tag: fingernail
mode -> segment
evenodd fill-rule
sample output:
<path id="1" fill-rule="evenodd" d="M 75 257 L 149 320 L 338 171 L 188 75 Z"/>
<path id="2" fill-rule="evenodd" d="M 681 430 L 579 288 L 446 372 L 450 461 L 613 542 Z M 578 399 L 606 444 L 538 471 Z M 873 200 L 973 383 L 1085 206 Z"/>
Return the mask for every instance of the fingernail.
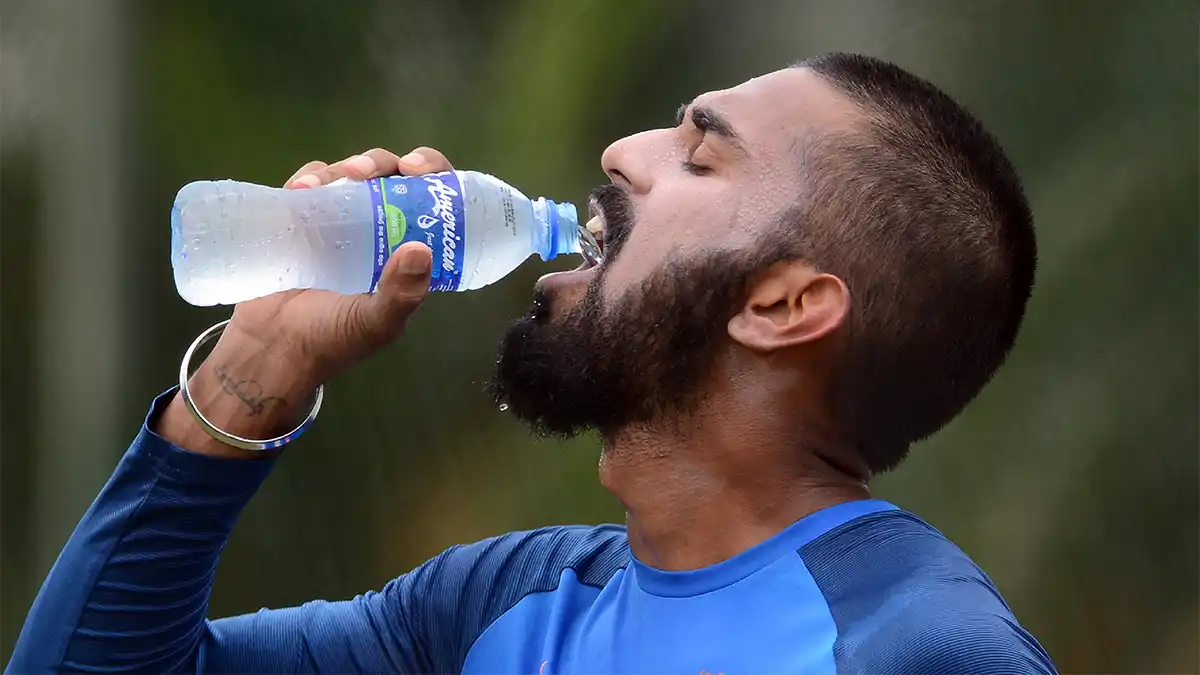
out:
<path id="1" fill-rule="evenodd" d="M 417 152 L 411 152 L 400 158 L 400 162 L 412 166 L 420 166 L 426 163 L 426 161 L 423 155 Z"/>
<path id="2" fill-rule="evenodd" d="M 316 187 L 320 185 L 320 180 L 315 174 L 306 174 L 299 177 L 293 181 L 293 186 L 302 187 Z"/>
<path id="3" fill-rule="evenodd" d="M 399 264 L 399 268 L 402 273 L 415 276 L 422 276 L 429 272 L 432 259 L 418 252 L 411 251 L 402 257 Z"/>
<path id="4" fill-rule="evenodd" d="M 356 155 L 346 162 L 362 174 L 371 174 L 375 172 L 377 168 L 375 161 L 371 157 L 363 155 Z"/>

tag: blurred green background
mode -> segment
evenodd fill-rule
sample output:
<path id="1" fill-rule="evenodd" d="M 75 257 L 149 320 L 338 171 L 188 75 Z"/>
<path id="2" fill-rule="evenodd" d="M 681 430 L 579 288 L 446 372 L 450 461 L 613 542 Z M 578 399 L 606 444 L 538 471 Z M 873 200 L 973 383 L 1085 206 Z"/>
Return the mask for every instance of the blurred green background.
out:
<path id="1" fill-rule="evenodd" d="M 531 194 L 578 201 L 603 178 L 598 157 L 609 141 L 670 122 L 677 104 L 819 52 L 858 51 L 888 58 L 936 82 L 977 112 L 1008 149 L 1026 181 L 1038 220 L 1042 264 L 1026 327 L 1008 366 L 964 415 L 878 484 L 878 494 L 926 517 L 979 561 L 1064 672 L 1198 672 L 1198 418 L 1197 3 L 1163 0 L 947 1 L 507 0 L 503 2 L 3 0 L 0 39 L 3 102 L 0 195 L 2 199 L 2 501 L 0 645 L 5 663 L 44 572 L 136 431 L 152 397 L 171 385 L 183 349 L 198 332 L 229 311 L 188 307 L 174 292 L 169 261 L 168 211 L 176 190 L 190 180 L 229 177 L 277 185 L 308 159 L 334 160 L 373 147 L 438 146 L 460 167 L 492 172 Z M 295 445 L 245 515 L 224 557 L 211 610 L 213 616 L 354 594 L 378 586 L 450 544 L 547 523 L 621 521 L 622 511 L 595 481 L 596 441 L 536 442 L 480 392 L 505 323 L 528 306 L 531 283 L 549 266 L 534 262 L 485 291 L 432 297 L 403 341 L 328 387 L 328 406 L 314 430 Z"/>

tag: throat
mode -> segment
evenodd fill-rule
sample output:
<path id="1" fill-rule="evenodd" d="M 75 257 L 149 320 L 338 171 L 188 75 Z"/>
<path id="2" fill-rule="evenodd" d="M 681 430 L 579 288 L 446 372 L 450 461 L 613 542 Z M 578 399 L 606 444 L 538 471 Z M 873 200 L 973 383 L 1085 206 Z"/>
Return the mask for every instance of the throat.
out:
<path id="1" fill-rule="evenodd" d="M 705 433 L 706 443 L 694 443 L 677 429 L 664 433 L 641 429 L 622 432 L 607 440 L 600 467 L 601 482 L 626 507 L 629 542 L 634 556 L 645 565 L 667 571 L 695 570 L 720 563 L 770 539 L 804 517 L 837 504 L 871 497 L 866 484 L 834 469 L 815 455 L 798 455 L 750 443 L 725 444 L 720 437 Z"/>

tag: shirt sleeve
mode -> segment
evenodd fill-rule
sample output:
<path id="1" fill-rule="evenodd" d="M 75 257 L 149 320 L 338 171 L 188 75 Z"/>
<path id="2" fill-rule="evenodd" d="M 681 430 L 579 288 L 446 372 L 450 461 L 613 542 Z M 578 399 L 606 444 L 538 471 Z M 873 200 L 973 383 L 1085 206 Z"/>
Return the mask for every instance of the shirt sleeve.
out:
<path id="1" fill-rule="evenodd" d="M 436 619 L 426 608 L 456 604 L 437 595 L 455 592 L 438 584 L 439 568 L 471 564 L 464 554 L 449 552 L 396 579 L 382 589 L 342 602 L 311 602 L 297 607 L 209 621 L 205 616 L 218 558 L 244 506 L 269 474 L 274 460 L 249 461 L 209 457 L 177 448 L 151 431 L 151 424 L 174 395 L 171 391 L 157 399 L 143 428 L 68 541 L 44 583 L 28 615 L 5 673 L 88 672 L 290 673 L 313 672 L 420 672 L 434 669 L 424 637 L 440 627 L 424 623 Z M 413 625 L 413 613 L 420 613 L 421 626 Z"/>
<path id="2" fill-rule="evenodd" d="M 1023 628 L 1007 617 L 971 608 L 957 607 L 951 602 L 939 606 L 915 606 L 904 612 L 885 627 L 872 633 L 868 639 L 852 648 L 855 654 L 847 654 L 844 662 L 850 672 L 864 672 L 901 675 L 915 673 L 926 675 L 1056 675 L 1056 669 L 1048 654 Z"/>

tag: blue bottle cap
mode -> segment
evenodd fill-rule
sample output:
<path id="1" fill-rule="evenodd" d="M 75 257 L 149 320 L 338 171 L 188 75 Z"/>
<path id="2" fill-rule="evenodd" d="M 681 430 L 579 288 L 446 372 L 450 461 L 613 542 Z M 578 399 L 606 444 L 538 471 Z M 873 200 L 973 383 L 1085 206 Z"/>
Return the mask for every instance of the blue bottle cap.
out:
<path id="1" fill-rule="evenodd" d="M 576 206 L 568 202 L 559 203 L 546 199 L 549 233 L 549 251 L 543 256 L 543 260 L 549 260 L 561 255 L 573 253 L 580 253 L 580 228 Z"/>

